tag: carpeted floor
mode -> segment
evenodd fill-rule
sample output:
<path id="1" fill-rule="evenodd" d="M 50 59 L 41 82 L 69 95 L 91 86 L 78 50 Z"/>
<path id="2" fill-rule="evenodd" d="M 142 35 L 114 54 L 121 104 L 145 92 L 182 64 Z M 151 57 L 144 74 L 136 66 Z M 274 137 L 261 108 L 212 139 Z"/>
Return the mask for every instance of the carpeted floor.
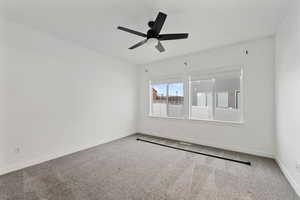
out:
<path id="1" fill-rule="evenodd" d="M 295 193 L 281 172 L 274 160 L 211 148 L 199 146 L 184 146 L 189 149 L 252 162 L 252 166 L 245 165 L 177 150 L 142 142 L 136 140 L 136 136 L 131 136 L 122 139 L 38 165 L 5 175 L 0 177 L 0 200 L 97 200 L 298 200 Z M 177 142 L 155 139 L 156 141 L 178 146 Z"/>

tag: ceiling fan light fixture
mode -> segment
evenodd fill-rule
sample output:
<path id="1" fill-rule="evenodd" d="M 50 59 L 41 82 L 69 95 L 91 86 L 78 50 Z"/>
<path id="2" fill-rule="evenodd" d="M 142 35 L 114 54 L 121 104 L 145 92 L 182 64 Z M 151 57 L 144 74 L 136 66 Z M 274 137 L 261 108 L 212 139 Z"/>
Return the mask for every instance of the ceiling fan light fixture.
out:
<path id="1" fill-rule="evenodd" d="M 151 45 L 152 46 L 157 45 L 158 41 L 158 39 L 156 38 L 149 38 L 147 41 L 147 45 Z"/>

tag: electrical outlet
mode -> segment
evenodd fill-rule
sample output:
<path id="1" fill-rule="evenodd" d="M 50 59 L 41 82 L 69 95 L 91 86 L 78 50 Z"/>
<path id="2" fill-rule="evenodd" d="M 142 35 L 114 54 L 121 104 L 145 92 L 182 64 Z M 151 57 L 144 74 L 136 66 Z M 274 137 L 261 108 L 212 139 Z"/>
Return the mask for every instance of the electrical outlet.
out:
<path id="1" fill-rule="evenodd" d="M 300 162 L 299 160 L 296 164 L 296 169 L 299 174 L 300 172 Z"/>

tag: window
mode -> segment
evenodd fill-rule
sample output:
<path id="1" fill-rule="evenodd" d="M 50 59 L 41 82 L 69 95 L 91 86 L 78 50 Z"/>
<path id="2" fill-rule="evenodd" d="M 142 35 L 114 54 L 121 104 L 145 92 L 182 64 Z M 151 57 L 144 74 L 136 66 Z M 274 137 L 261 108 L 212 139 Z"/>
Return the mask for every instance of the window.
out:
<path id="1" fill-rule="evenodd" d="M 168 117 L 172 117 L 179 118 L 184 116 L 184 96 L 183 91 L 184 93 L 183 83 L 172 83 L 168 84 L 168 110 L 167 108 Z"/>
<path id="2" fill-rule="evenodd" d="M 152 116 L 163 117 L 182 118 L 184 115 L 184 83 L 182 82 L 175 82 L 167 83 L 168 82 L 164 83 L 150 84 L 151 88 L 151 98 L 150 115 Z"/>
<path id="3" fill-rule="evenodd" d="M 152 115 L 155 116 L 161 116 L 166 117 L 167 115 L 167 84 L 157 84 L 152 86 Z"/>
<path id="4" fill-rule="evenodd" d="M 217 92 L 216 95 L 217 95 L 216 102 L 216 107 L 219 108 L 228 108 L 228 92 Z"/>
<path id="5" fill-rule="evenodd" d="M 207 107 L 207 97 L 206 93 L 204 93 L 198 92 L 197 95 L 197 101 L 196 105 L 203 108 L 203 107 Z"/>
<path id="6" fill-rule="evenodd" d="M 189 89 L 185 92 L 185 86 L 184 81 L 172 81 L 150 82 L 150 88 L 151 92 L 150 99 L 150 115 L 152 116 L 178 118 L 183 118 L 195 120 L 227 121 L 232 122 L 243 122 L 242 107 L 243 103 L 241 86 L 242 74 L 242 69 L 233 69 L 229 71 L 224 71 L 207 73 L 191 73 L 186 76 L 186 80 L 189 80 L 187 85 Z"/>
<path id="7" fill-rule="evenodd" d="M 215 115 L 214 119 L 216 120 L 227 121 L 241 121 L 242 119 L 241 112 L 238 106 L 238 102 L 240 90 L 240 73 L 236 72 L 232 72 L 226 74 L 226 73 L 221 76 L 217 77 L 215 82 L 216 98 L 216 102 Z"/>
<path id="8" fill-rule="evenodd" d="M 212 119 L 213 117 L 213 102 L 212 98 L 214 81 L 211 79 L 207 79 L 209 80 L 199 80 L 191 81 L 190 85 L 191 89 L 191 96 L 190 94 L 191 102 L 191 106 L 190 110 L 191 114 L 190 115 L 192 119 Z"/>

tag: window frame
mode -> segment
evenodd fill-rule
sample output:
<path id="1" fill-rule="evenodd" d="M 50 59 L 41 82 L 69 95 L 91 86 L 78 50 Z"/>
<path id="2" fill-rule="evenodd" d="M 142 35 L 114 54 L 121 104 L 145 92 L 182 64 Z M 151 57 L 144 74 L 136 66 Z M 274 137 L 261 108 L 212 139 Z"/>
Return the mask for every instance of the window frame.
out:
<path id="1" fill-rule="evenodd" d="M 244 71 L 242 66 L 226 66 L 228 67 L 211 68 L 213 69 L 189 71 L 180 76 L 179 75 L 167 76 L 159 78 L 160 79 L 154 78 L 149 78 L 148 81 L 149 94 L 148 101 L 149 99 L 148 109 L 149 107 L 148 117 L 154 118 L 173 119 L 196 121 L 208 122 L 225 124 L 240 125 L 245 123 L 244 103 Z M 213 79 L 215 80 L 216 75 L 225 74 L 232 72 L 239 72 L 240 76 L 240 85 L 239 96 L 240 94 L 239 110 L 241 115 L 240 117 L 240 121 L 231 121 L 211 119 L 202 119 L 192 118 L 191 113 L 192 104 L 191 91 L 191 85 L 192 77 L 200 77 L 204 80 Z M 183 95 L 184 99 L 183 106 L 184 112 L 183 117 L 170 117 L 158 116 L 152 115 L 152 86 L 153 82 L 151 81 L 165 83 L 176 83 L 183 82 Z M 216 88 L 214 83 L 213 90 L 213 96 L 212 94 L 213 102 L 213 116 L 215 116 L 216 102 Z"/>
<path id="2" fill-rule="evenodd" d="M 192 117 L 192 96 L 193 92 L 192 89 L 192 85 L 193 79 L 192 81 L 192 76 L 190 73 L 189 78 L 189 83 L 188 81 L 189 89 L 189 107 L 188 112 L 189 110 L 188 117 L 189 115 L 188 120 L 195 120 L 206 121 L 210 121 L 213 119 L 201 119 Z M 199 76 L 196 77 L 199 77 L 198 80 L 195 81 L 213 81 L 213 82 L 215 81 L 214 78 L 208 77 L 210 78 L 201 76 L 200 77 Z M 211 93 L 212 91 L 212 115 L 214 115 L 215 109 L 214 104 L 213 106 L 214 98 L 215 98 L 213 94 L 214 94 L 214 89 L 215 91 L 214 85 L 213 83 L 213 87 Z"/>

